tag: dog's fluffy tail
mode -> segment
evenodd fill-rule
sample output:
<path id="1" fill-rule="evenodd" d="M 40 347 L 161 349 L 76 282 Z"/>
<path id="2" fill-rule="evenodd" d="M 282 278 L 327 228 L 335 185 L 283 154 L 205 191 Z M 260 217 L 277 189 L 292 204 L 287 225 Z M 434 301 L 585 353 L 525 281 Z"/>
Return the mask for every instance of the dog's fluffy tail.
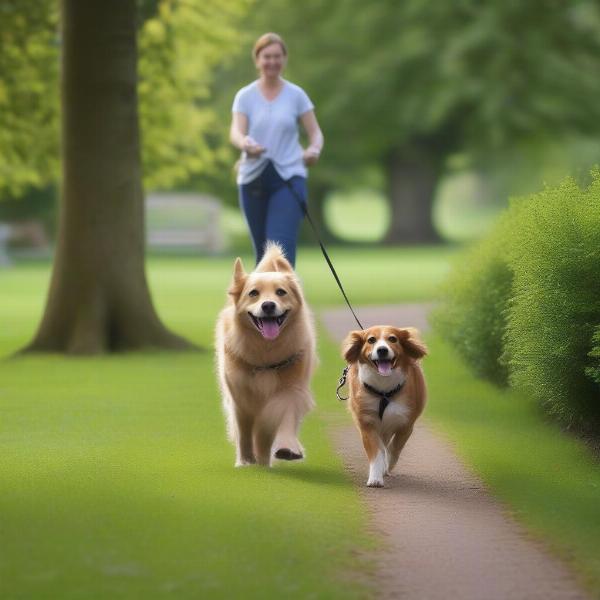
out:
<path id="1" fill-rule="evenodd" d="M 266 243 L 264 255 L 255 269 L 255 272 L 293 271 L 293 268 L 286 258 L 283 250 L 278 242 L 270 241 Z"/>

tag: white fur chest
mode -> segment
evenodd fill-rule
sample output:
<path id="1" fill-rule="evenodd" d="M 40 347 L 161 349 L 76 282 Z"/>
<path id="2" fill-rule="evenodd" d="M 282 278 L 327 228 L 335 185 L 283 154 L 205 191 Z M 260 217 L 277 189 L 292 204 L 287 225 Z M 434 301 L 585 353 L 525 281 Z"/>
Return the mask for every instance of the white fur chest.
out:
<path id="1" fill-rule="evenodd" d="M 406 377 L 400 368 L 394 369 L 390 375 L 386 376 L 381 375 L 365 364 L 359 364 L 359 381 L 364 384 L 365 383 L 377 390 L 384 392 L 388 392 L 405 383 Z M 395 429 L 405 424 L 410 418 L 411 411 L 401 390 L 391 399 L 384 412 L 382 420 L 382 425 L 384 429 Z M 374 394 L 365 395 L 363 402 L 368 410 L 378 413 L 381 399 L 381 397 Z"/>
<path id="2" fill-rule="evenodd" d="M 395 369 L 388 375 L 381 375 L 367 364 L 361 363 L 360 362 L 358 372 L 360 383 L 366 383 L 374 388 L 383 392 L 391 391 L 391 390 L 404 383 L 406 379 L 405 375 L 399 367 Z"/>

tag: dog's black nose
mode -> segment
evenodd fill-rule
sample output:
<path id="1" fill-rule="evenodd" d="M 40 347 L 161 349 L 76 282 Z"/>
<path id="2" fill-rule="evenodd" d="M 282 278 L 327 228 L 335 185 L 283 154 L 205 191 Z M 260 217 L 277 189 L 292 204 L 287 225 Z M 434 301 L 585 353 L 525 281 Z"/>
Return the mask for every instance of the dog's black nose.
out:
<path id="1" fill-rule="evenodd" d="M 388 349 L 384 347 L 381 347 L 377 348 L 377 355 L 382 358 L 387 356 L 388 354 Z"/>
<path id="2" fill-rule="evenodd" d="M 276 304 L 274 302 L 270 301 L 266 301 L 262 303 L 261 307 L 264 313 L 268 315 L 273 313 L 274 312 L 276 308 Z"/>

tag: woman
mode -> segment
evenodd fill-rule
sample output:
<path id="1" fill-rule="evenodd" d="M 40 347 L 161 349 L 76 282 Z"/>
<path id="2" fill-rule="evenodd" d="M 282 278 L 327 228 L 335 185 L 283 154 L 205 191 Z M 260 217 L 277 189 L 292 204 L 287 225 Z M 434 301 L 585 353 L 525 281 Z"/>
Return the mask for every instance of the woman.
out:
<path id="1" fill-rule="evenodd" d="M 251 233 L 257 264 L 261 259 L 266 241 L 279 242 L 290 264 L 295 265 L 296 243 L 299 227 L 303 217 L 303 210 L 285 182 L 289 182 L 300 198 L 306 203 L 307 191 L 306 185 L 307 167 L 318 162 L 324 139 L 315 115 L 312 102 L 301 88 L 283 79 L 281 75 L 287 61 L 287 49 L 281 37 L 273 33 L 266 33 L 257 40 L 253 52 L 256 67 L 260 78 L 237 92 L 232 108 L 231 143 L 242 151 L 237 178 L 241 206 Z M 298 120 L 308 134 L 309 144 L 304 151 L 299 141 Z"/>

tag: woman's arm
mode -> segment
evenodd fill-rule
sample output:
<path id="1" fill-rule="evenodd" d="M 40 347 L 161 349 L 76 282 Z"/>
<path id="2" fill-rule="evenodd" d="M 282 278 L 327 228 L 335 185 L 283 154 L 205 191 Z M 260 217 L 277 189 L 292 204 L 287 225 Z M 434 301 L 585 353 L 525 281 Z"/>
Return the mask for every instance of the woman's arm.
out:
<path id="1" fill-rule="evenodd" d="M 307 165 L 315 164 L 318 160 L 324 144 L 324 138 L 316 117 L 314 110 L 311 110 L 301 115 L 300 120 L 309 138 L 309 145 L 304 152 L 304 160 Z"/>
<path id="2" fill-rule="evenodd" d="M 255 157 L 260 156 L 265 150 L 265 148 L 256 143 L 252 138 L 247 135 L 248 127 L 248 117 L 244 113 L 234 112 L 232 114 L 232 121 L 230 131 L 230 140 L 233 145 L 246 153 L 250 156 Z"/>

